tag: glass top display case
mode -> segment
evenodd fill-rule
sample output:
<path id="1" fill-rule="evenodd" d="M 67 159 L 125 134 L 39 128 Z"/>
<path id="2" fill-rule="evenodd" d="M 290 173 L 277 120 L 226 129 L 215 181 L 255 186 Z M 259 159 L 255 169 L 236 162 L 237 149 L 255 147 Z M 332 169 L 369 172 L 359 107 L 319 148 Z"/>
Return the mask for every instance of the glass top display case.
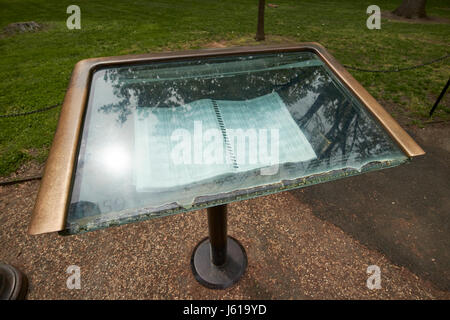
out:
<path id="1" fill-rule="evenodd" d="M 401 164 L 424 152 L 360 84 L 319 44 L 309 43 L 295 46 L 239 48 L 92 59 L 80 61 L 75 68 L 64 103 L 30 226 L 30 234 L 58 231 L 64 234 L 72 234 L 204 208 L 306 186 Z"/>

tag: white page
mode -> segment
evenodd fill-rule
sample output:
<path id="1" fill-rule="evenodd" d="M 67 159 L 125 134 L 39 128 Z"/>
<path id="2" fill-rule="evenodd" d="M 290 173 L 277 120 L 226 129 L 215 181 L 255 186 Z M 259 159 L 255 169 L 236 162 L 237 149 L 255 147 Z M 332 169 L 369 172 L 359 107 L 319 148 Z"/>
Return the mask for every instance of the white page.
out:
<path id="1" fill-rule="evenodd" d="M 135 178 L 137 191 L 150 191 L 154 189 L 160 189 L 183 185 L 206 179 L 229 172 L 233 168 L 222 159 L 216 163 L 205 163 L 204 157 L 200 154 L 204 153 L 207 147 L 218 150 L 223 150 L 223 138 L 220 133 L 216 115 L 210 99 L 202 99 L 183 106 L 168 108 L 142 108 L 139 115 L 135 119 Z M 219 133 L 217 139 L 212 139 L 207 143 L 203 141 L 204 135 L 209 129 L 213 129 Z M 186 146 L 182 140 L 173 140 L 177 135 L 177 129 L 185 132 L 190 139 Z M 173 152 L 181 147 L 187 147 L 190 146 L 190 162 L 183 158 L 181 152 Z M 197 122 L 197 129 L 201 123 L 200 135 L 194 134 L 195 122 Z M 178 153 L 182 156 L 177 157 Z"/>
<path id="2" fill-rule="evenodd" d="M 137 191 L 149 191 L 185 185 L 204 180 L 228 173 L 234 173 L 252 170 L 286 162 L 295 162 L 306 161 L 316 158 L 316 154 L 300 129 L 291 116 L 284 103 L 277 93 L 273 93 L 249 100 L 239 101 L 234 101 L 203 99 L 181 106 L 169 108 L 142 108 L 139 115 L 135 117 L 135 178 Z M 245 132 L 252 129 L 256 134 L 257 162 L 249 162 L 248 153 L 253 150 L 248 142 L 243 146 L 247 159 L 235 158 L 240 154 L 236 142 L 230 141 L 228 135 L 230 129 L 239 129 Z M 175 163 L 173 156 L 173 149 L 180 146 L 180 141 L 173 141 L 173 135 L 176 129 L 183 129 L 190 135 L 191 155 L 190 162 Z M 261 129 L 266 129 L 267 155 L 272 155 L 271 150 L 274 138 L 271 134 L 271 130 L 275 129 L 278 133 L 277 159 L 261 158 L 260 137 Z M 218 163 L 208 163 L 204 157 L 207 148 L 219 151 Z M 206 132 L 211 129 L 215 130 L 219 136 L 209 141 L 205 141 Z M 195 122 L 201 123 L 201 136 L 195 131 Z M 232 148 L 226 149 L 225 142 L 229 144 Z M 221 123 L 226 129 L 225 133 L 221 129 Z M 231 161 L 235 159 L 240 162 Z"/>
<path id="3" fill-rule="evenodd" d="M 222 115 L 224 124 L 228 131 L 239 129 L 247 131 L 245 144 L 242 146 L 242 137 L 239 143 L 237 138 L 229 137 L 232 148 L 238 163 L 239 171 L 245 171 L 290 162 L 298 162 L 311 160 L 316 158 L 316 155 L 310 144 L 290 114 L 285 104 L 277 93 L 274 92 L 267 95 L 249 100 L 241 101 L 227 101 L 223 100 L 217 101 L 219 107 Z M 251 143 L 250 140 L 253 139 L 256 132 L 257 143 Z M 278 150 L 272 153 L 272 147 Z M 278 133 L 272 135 L 273 129 Z M 249 156 L 252 151 L 254 156 Z"/>

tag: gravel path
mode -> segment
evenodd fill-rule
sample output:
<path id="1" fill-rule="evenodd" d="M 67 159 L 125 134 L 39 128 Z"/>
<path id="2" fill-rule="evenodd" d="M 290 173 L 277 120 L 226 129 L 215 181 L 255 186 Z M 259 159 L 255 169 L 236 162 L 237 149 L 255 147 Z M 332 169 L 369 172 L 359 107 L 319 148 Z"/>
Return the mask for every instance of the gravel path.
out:
<path id="1" fill-rule="evenodd" d="M 229 234 L 240 240 L 248 253 L 249 265 L 246 273 L 238 284 L 224 291 L 215 291 L 204 288 L 197 283 L 191 273 L 189 262 L 192 249 L 207 234 L 206 211 L 194 212 L 67 237 L 51 234 L 30 237 L 26 232 L 40 181 L 32 181 L 22 184 L 0 187 L 0 260 L 18 267 L 26 273 L 30 281 L 28 299 L 367 299 L 450 299 L 450 294 L 435 287 L 403 267 L 396 266 L 378 251 L 369 249 L 334 225 L 315 216 L 311 207 L 301 202 L 295 194 L 287 192 L 229 205 Z M 381 290 L 369 290 L 366 285 L 367 277 L 367 266 L 376 264 L 381 268 Z M 81 267 L 81 290 L 69 290 L 66 286 L 67 277 L 66 270 L 71 264 Z"/>

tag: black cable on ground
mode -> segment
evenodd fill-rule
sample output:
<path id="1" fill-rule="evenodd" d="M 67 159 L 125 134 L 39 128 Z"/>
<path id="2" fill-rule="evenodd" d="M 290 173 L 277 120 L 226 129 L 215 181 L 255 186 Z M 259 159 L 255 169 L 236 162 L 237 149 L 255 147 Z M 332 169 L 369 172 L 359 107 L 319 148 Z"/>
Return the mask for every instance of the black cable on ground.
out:
<path id="1" fill-rule="evenodd" d="M 445 60 L 446 58 L 450 57 L 450 53 L 446 55 L 436 59 L 417 65 L 408 67 L 392 69 L 379 70 L 369 69 L 364 69 L 362 68 L 345 65 L 343 65 L 345 68 L 358 71 L 365 72 L 384 73 L 388 73 L 397 72 L 415 69 L 421 67 L 435 63 L 439 61 Z"/>
<path id="2" fill-rule="evenodd" d="M 363 72 L 384 73 L 398 72 L 403 71 L 415 69 L 421 67 L 428 65 L 444 60 L 450 56 L 450 54 L 446 54 L 446 55 L 424 63 L 417 65 L 408 67 L 382 70 L 367 69 L 346 65 L 342 65 L 346 68 L 349 69 Z M 61 105 L 60 103 L 54 105 L 31 111 L 21 113 L 17 113 L 7 114 L 0 115 L 0 118 L 7 118 L 12 117 L 25 116 L 33 114 L 47 111 L 57 107 Z"/>
<path id="3" fill-rule="evenodd" d="M 0 115 L 0 118 L 5 118 L 14 117 L 25 116 L 33 114 L 47 111 L 57 107 L 61 105 L 60 103 L 58 104 L 57 104 L 42 108 L 31 111 L 21 113 L 17 113 L 7 114 Z"/>
<path id="4" fill-rule="evenodd" d="M 32 176 L 16 179 L 8 180 L 4 181 L 0 181 L 0 186 L 3 186 L 16 184 L 30 181 L 43 179 L 41 175 L 35 175 L 37 176 Z"/>

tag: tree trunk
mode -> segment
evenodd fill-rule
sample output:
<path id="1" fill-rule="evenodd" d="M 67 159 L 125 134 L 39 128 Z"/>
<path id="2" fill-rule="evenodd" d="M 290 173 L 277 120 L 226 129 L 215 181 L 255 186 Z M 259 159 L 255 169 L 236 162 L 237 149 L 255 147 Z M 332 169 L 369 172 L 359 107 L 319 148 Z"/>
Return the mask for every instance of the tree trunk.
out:
<path id="1" fill-rule="evenodd" d="M 425 18 L 427 17 L 425 8 L 426 6 L 426 0 L 403 0 L 400 6 L 392 12 L 396 15 L 410 19 L 411 18 L 417 17 L 421 18 Z"/>
<path id="2" fill-rule="evenodd" d="M 265 40 L 264 27 L 264 16 L 265 0 L 259 0 L 258 16 L 258 20 L 257 31 L 255 39 L 258 41 L 260 41 Z"/>

